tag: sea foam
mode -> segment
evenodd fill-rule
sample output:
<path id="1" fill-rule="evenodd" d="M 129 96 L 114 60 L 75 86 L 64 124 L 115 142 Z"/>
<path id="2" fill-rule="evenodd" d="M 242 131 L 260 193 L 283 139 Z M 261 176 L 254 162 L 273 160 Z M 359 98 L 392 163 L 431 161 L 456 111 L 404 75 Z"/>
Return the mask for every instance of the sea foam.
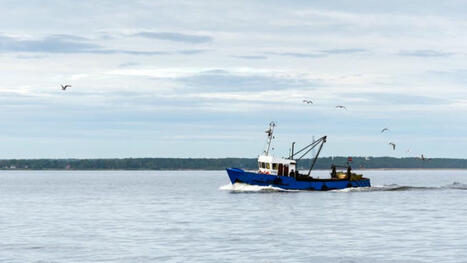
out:
<path id="1" fill-rule="evenodd" d="M 220 187 L 219 189 L 222 190 L 234 192 L 296 192 L 299 190 L 291 190 L 283 189 L 278 187 L 270 186 L 262 186 L 252 185 L 241 183 L 236 183 L 234 184 L 228 184 Z"/>

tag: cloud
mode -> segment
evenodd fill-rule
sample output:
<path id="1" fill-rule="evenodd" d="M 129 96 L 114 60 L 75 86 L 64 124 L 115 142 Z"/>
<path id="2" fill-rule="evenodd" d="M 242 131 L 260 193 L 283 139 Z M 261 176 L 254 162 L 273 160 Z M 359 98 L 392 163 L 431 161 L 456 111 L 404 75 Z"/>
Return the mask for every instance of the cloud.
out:
<path id="1" fill-rule="evenodd" d="M 231 57 L 242 59 L 246 59 L 257 60 L 267 59 L 267 56 L 259 55 L 236 55 Z"/>
<path id="2" fill-rule="evenodd" d="M 160 51 L 129 50 L 115 49 L 107 49 L 99 44 L 90 43 L 90 39 L 84 38 L 79 36 L 60 34 L 53 34 L 55 35 L 50 35 L 42 39 L 27 40 L 0 35 L 0 53 L 17 52 L 40 53 L 66 53 L 70 54 L 79 53 L 106 54 L 118 54 L 141 55 L 153 56 L 156 55 L 171 55 L 175 54 L 192 55 L 207 52 L 207 50 L 194 49 L 192 50 Z"/>
<path id="3" fill-rule="evenodd" d="M 272 90 L 295 89 L 312 89 L 312 87 L 317 85 L 308 80 L 290 77 L 283 77 L 254 74 L 244 74 L 231 72 L 223 70 L 211 70 L 209 71 L 205 71 L 195 75 L 176 78 L 177 82 L 182 83 L 184 87 L 195 89 L 196 90 L 211 91 L 257 91 Z"/>
<path id="4" fill-rule="evenodd" d="M 134 55 L 145 55 L 149 56 L 160 55 L 173 55 L 177 54 L 186 55 L 194 55 L 204 53 L 209 51 L 207 50 L 202 50 L 195 49 L 191 50 L 186 50 L 166 51 L 146 51 L 126 50 L 103 50 L 100 52 L 95 52 L 98 53 L 120 53 Z"/>
<path id="5" fill-rule="evenodd" d="M 290 52 L 267 52 L 266 54 L 281 56 L 295 57 L 298 58 L 317 58 L 326 56 L 326 54 L 318 53 L 308 53 Z"/>
<path id="6" fill-rule="evenodd" d="M 358 48 L 348 48 L 346 49 L 335 49 L 321 50 L 320 52 L 328 54 L 347 54 L 360 53 L 368 51 L 366 49 Z"/>
<path id="7" fill-rule="evenodd" d="M 381 105 L 433 105 L 448 104 L 452 102 L 451 100 L 437 97 L 433 97 L 421 95 L 413 95 L 401 93 L 388 93 L 384 92 L 376 93 L 360 92 L 355 94 L 343 93 L 340 95 L 344 98 L 358 98 L 362 104 L 365 100 L 367 103 Z"/>
<path id="8" fill-rule="evenodd" d="M 281 56 L 286 56 L 300 58 L 316 58 L 325 57 L 331 55 L 351 54 L 358 53 L 366 52 L 368 50 L 361 48 L 348 48 L 344 49 L 333 49 L 321 50 L 310 52 L 267 52 L 266 54 L 276 55 Z"/>
<path id="9" fill-rule="evenodd" d="M 0 35 L 0 52 L 22 52 L 55 53 L 93 53 L 97 52 L 102 51 L 102 47 L 96 44 L 88 43 L 86 39 L 74 36 L 66 35 L 51 35 L 43 39 L 37 40 L 24 40 Z"/>
<path id="10" fill-rule="evenodd" d="M 149 32 L 145 31 L 143 32 L 139 32 L 132 35 L 134 36 L 146 38 L 162 40 L 175 41 L 173 42 L 198 43 L 204 43 L 213 41 L 213 38 L 209 36 L 205 35 L 199 35 L 185 34 L 173 32 Z"/>
<path id="11" fill-rule="evenodd" d="M 67 34 L 53 34 L 49 36 L 49 38 L 56 39 L 66 39 L 70 41 L 89 41 L 89 39 L 87 38 L 75 35 Z"/>
<path id="12" fill-rule="evenodd" d="M 167 51 L 146 51 L 126 50 L 109 50 L 109 52 L 117 53 L 121 53 L 133 55 L 146 55 L 150 56 L 157 55 L 172 55 L 176 54 L 187 55 L 194 55 L 203 53 L 208 52 L 208 50 L 204 50 L 194 49 L 192 50 L 187 50 Z"/>
<path id="13" fill-rule="evenodd" d="M 125 68 L 130 67 L 137 66 L 141 65 L 141 63 L 135 62 L 125 62 L 127 63 L 122 63 L 117 66 L 120 68 Z"/>
<path id="14" fill-rule="evenodd" d="M 17 55 L 19 56 L 15 56 L 19 59 L 42 59 L 48 57 L 45 55 Z"/>
<path id="15" fill-rule="evenodd" d="M 433 50 L 402 50 L 400 51 L 399 51 L 398 55 L 403 56 L 425 57 L 448 57 L 454 54 L 450 52 L 439 51 Z"/>
<path id="16" fill-rule="evenodd" d="M 146 55 L 150 56 L 157 55 L 167 55 L 171 54 L 171 52 L 165 51 L 145 51 L 127 50 L 107 50 L 109 51 L 98 52 L 101 53 L 108 53 L 106 52 L 113 53 L 122 53 L 132 55 Z"/>
<path id="17" fill-rule="evenodd" d="M 177 51 L 178 54 L 191 55 L 199 54 L 208 52 L 209 50 L 194 49 L 192 50 L 185 50 Z"/>
<path id="18" fill-rule="evenodd" d="M 439 85 L 446 85 L 447 83 L 451 83 L 457 85 L 464 91 L 464 87 L 466 83 L 467 85 L 467 70 L 465 69 L 455 69 L 457 70 L 445 71 L 435 71 L 431 70 L 427 71 L 420 75 L 420 79 L 421 78 L 428 81 L 431 83 L 436 83 Z"/>

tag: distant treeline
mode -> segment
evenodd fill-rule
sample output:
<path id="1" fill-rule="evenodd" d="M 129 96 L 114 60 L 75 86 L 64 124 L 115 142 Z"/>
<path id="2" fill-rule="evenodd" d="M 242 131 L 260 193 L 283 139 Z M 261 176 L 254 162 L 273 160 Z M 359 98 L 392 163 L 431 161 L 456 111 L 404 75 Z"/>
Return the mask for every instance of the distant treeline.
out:
<path id="1" fill-rule="evenodd" d="M 230 167 L 235 167 L 247 169 L 257 169 L 257 158 L 126 158 L 124 159 L 18 159 L 0 160 L 0 169 L 16 169 L 43 170 L 48 169 L 67 170 L 220 170 Z M 425 160 L 414 158 L 371 157 L 373 158 L 354 157 L 350 165 L 355 169 L 394 168 L 467 168 L 467 159 L 450 159 L 440 158 Z M 332 164 L 339 165 L 345 165 L 347 161 L 346 157 L 324 157 L 318 159 L 314 169 L 329 169 Z M 300 170 L 308 169 L 311 163 L 310 159 L 298 161 L 298 166 Z"/>

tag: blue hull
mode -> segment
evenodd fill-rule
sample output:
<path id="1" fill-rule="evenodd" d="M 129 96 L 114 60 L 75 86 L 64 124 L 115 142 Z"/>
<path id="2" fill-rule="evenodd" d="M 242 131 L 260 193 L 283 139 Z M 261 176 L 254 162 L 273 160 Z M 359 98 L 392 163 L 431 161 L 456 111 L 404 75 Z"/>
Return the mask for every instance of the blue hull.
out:
<path id="1" fill-rule="evenodd" d="M 366 178 L 351 181 L 346 179 L 318 179 L 298 180 L 293 177 L 272 175 L 268 174 L 261 174 L 249 172 L 236 168 L 226 168 L 231 182 L 233 184 L 238 182 L 253 185 L 278 187 L 283 189 L 296 190 L 325 190 L 342 189 L 352 187 L 370 187 L 370 180 Z"/>

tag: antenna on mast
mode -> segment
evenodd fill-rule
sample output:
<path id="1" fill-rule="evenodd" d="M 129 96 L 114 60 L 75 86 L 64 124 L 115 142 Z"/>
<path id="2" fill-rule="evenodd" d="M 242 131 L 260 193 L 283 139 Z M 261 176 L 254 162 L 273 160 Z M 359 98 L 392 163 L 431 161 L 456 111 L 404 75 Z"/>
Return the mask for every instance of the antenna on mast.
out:
<path id="1" fill-rule="evenodd" d="M 274 128 L 276 125 L 272 120 L 269 125 L 269 128 L 265 131 L 267 135 L 267 145 L 265 150 L 264 153 L 266 156 L 269 155 L 270 147 L 273 137 Z"/>

